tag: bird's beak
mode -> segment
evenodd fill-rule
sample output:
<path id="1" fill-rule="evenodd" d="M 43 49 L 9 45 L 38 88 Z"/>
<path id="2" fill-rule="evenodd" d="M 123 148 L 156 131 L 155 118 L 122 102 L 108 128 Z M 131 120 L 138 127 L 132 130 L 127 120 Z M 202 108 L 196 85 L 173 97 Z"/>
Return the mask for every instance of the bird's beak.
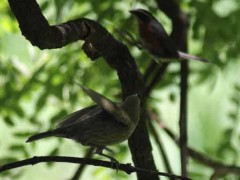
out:
<path id="1" fill-rule="evenodd" d="M 148 11 L 146 11 L 142 9 L 133 9 L 135 10 L 130 10 L 129 12 L 134 15 L 139 22 L 141 22 L 145 23 L 149 21 L 150 20 L 151 20 L 150 14 L 149 16 L 147 12 Z"/>

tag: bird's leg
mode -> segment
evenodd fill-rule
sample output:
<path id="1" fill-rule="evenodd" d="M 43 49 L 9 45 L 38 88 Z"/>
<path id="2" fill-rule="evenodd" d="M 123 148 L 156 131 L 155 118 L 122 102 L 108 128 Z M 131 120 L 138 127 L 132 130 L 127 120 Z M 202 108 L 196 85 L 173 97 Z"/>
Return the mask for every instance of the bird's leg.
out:
<path id="1" fill-rule="evenodd" d="M 108 148 L 104 147 L 97 147 L 95 153 L 101 156 L 103 156 L 109 158 L 111 161 L 111 167 L 116 169 L 118 172 L 119 163 L 116 159 L 103 153 L 103 149 L 106 149 L 111 151 L 113 151 Z"/>
<path id="2" fill-rule="evenodd" d="M 113 153 L 115 152 L 111 149 L 107 147 L 104 147 L 102 148 L 112 153 Z"/>

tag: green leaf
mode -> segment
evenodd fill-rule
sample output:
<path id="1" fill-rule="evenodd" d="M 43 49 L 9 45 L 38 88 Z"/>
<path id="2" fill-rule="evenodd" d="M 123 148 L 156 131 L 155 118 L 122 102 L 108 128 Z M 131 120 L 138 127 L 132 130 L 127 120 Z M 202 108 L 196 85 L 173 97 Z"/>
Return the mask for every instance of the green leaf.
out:
<path id="1" fill-rule="evenodd" d="M 31 136 L 31 135 L 35 133 L 33 132 L 25 131 L 21 131 L 19 132 L 14 132 L 14 134 L 13 135 L 18 138 L 27 138 Z"/>
<path id="2" fill-rule="evenodd" d="M 55 156 L 59 154 L 59 148 L 57 147 L 55 148 L 51 151 L 49 155 L 51 156 Z"/>
<path id="3" fill-rule="evenodd" d="M 14 121 L 11 116 L 6 116 L 3 118 L 5 123 L 10 126 L 14 126 Z"/>
<path id="4" fill-rule="evenodd" d="M 11 145 L 9 148 L 9 150 L 14 151 L 23 151 L 25 148 L 25 146 L 21 144 L 14 144 L 16 145 Z"/>
<path id="5" fill-rule="evenodd" d="M 5 158 L 0 158 L 0 165 L 2 165 L 14 162 L 18 160 L 17 158 L 13 157 L 3 157 Z"/>

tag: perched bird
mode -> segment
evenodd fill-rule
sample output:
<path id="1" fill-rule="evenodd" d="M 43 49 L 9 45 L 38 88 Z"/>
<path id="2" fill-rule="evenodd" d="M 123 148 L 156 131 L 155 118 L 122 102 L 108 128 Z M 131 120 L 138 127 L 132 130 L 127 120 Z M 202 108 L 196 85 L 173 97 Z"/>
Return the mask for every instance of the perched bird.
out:
<path id="1" fill-rule="evenodd" d="M 180 59 L 178 60 L 184 59 L 188 59 L 200 61 L 204 62 L 208 62 L 208 60 L 185 53 L 177 50 L 177 48 L 173 41 L 169 36 L 165 30 L 162 24 L 151 14 L 147 11 L 142 9 L 137 9 L 135 10 L 130 10 L 130 14 L 131 12 L 136 18 L 138 22 L 138 26 L 142 43 L 144 48 L 145 48 L 155 57 L 157 57 L 153 59 L 158 62 L 161 61 L 161 58 L 168 59 Z"/>
<path id="2" fill-rule="evenodd" d="M 49 137 L 53 136 L 66 138 L 75 140 L 83 145 L 95 147 L 96 149 L 96 154 L 104 156 L 111 159 L 111 161 L 117 162 L 114 158 L 102 153 L 103 149 L 106 149 L 106 146 L 118 143 L 128 139 L 134 131 L 139 120 L 140 106 L 140 101 L 137 95 L 131 95 L 126 98 L 123 103 L 114 103 L 102 95 L 94 91 L 83 86 L 81 86 L 82 90 L 97 104 L 72 113 L 64 118 L 57 128 L 52 130 L 37 134 L 30 137 L 26 142 L 30 142 Z"/>

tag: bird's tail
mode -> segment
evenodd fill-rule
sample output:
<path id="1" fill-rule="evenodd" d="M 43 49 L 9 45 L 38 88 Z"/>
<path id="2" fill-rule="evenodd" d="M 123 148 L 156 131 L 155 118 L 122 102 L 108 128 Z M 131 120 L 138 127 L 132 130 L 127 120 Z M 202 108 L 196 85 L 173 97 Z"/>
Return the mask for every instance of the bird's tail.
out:
<path id="1" fill-rule="evenodd" d="M 179 51 L 178 50 L 179 57 L 182 59 L 186 59 L 200 61 L 205 63 L 209 63 L 210 62 L 206 59 L 192 55 Z"/>
<path id="2" fill-rule="evenodd" d="M 26 140 L 27 143 L 35 141 L 41 139 L 53 136 L 56 136 L 57 133 L 56 130 L 50 130 L 52 131 L 48 131 L 34 135 L 28 138 L 27 142 Z"/>

